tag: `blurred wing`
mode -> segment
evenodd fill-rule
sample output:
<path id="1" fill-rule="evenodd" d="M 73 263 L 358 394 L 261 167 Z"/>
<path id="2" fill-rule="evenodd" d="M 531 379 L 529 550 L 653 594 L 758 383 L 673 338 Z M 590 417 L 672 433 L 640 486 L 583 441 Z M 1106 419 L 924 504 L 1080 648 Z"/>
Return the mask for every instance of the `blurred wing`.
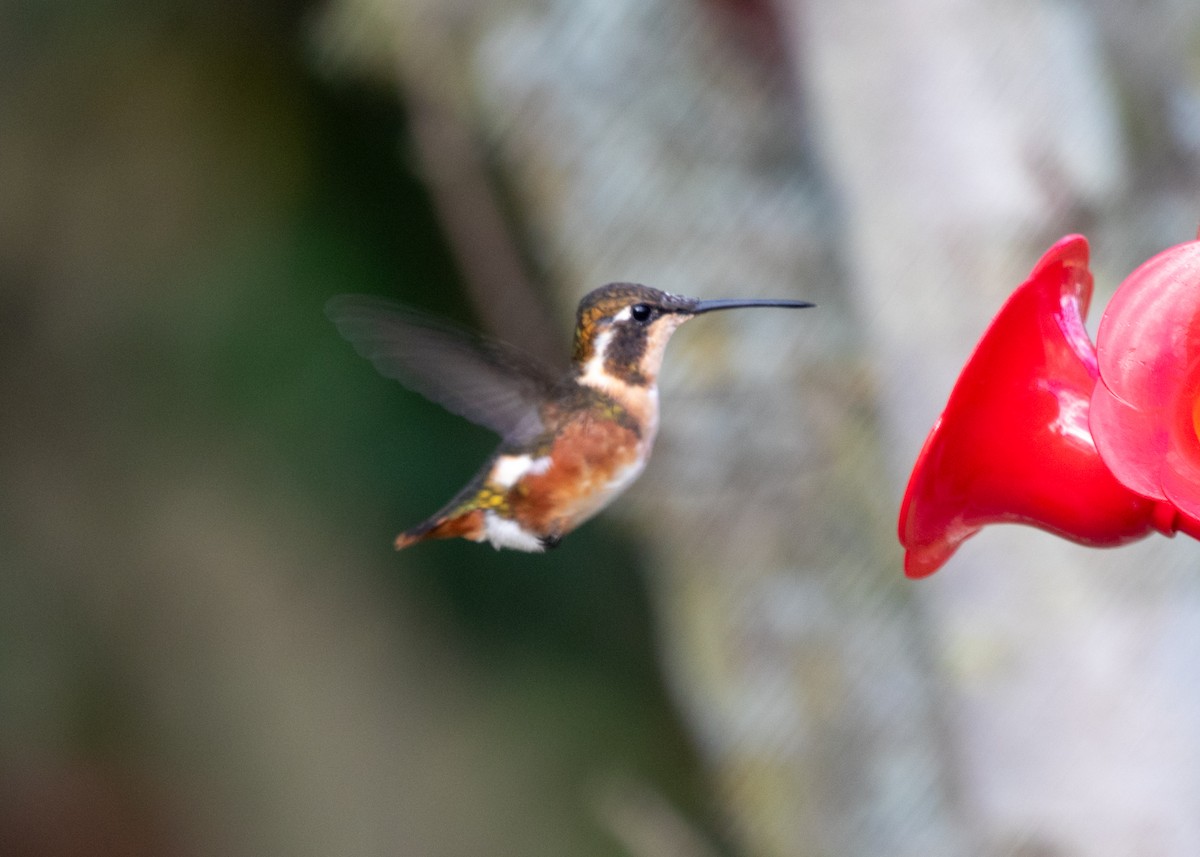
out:
<path id="1" fill-rule="evenodd" d="M 327 315 L 360 355 L 369 359 L 383 376 L 391 378 L 451 411 L 500 434 L 505 440 L 519 442 L 531 439 L 544 431 L 539 409 L 552 393 L 555 380 L 537 361 L 517 349 L 500 342 L 480 337 L 435 317 L 385 299 L 368 296 L 346 295 L 333 298 L 324 307 Z"/>

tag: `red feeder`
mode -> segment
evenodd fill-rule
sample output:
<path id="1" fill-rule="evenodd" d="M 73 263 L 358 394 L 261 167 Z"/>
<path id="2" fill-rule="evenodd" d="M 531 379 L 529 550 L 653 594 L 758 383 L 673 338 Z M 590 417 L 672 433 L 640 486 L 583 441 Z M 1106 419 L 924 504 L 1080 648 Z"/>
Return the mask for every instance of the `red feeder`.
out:
<path id="1" fill-rule="evenodd" d="M 1134 491 L 1169 507 L 1161 511 L 1170 527 L 1200 538 L 1200 240 L 1169 248 L 1138 267 L 1117 290 L 1102 319 L 1097 338 L 1100 378 L 1092 397 L 1091 429 L 1102 458 L 1118 479 Z"/>
<path id="2" fill-rule="evenodd" d="M 1200 532 L 1189 528 L 1200 509 L 1200 439 L 1197 435 L 1200 413 L 1194 390 L 1200 374 L 1200 347 L 1189 351 L 1172 391 L 1192 389 L 1185 416 L 1178 396 L 1155 395 L 1142 404 L 1129 404 L 1120 384 L 1101 405 L 1098 381 L 1111 359 L 1123 364 L 1129 379 L 1130 342 L 1105 348 L 1104 329 L 1138 325 L 1138 308 L 1117 319 L 1111 308 L 1101 327 L 1101 362 L 1084 327 L 1092 286 L 1086 238 L 1074 234 L 1057 241 L 1001 309 L 971 355 L 916 462 L 902 504 L 898 532 L 905 549 L 905 574 L 917 578 L 937 571 L 964 540 L 989 523 L 1026 523 L 1089 546 L 1114 546 L 1142 538 L 1152 530 Z M 1131 457 L 1118 469 L 1097 448 L 1114 450 L 1114 456 L 1139 447 L 1141 431 L 1155 431 L 1168 397 L 1175 434 L 1188 428 L 1191 445 L 1179 478 L 1191 486 L 1186 515 L 1169 504 L 1180 493 L 1145 491 L 1147 483 L 1125 480 L 1127 472 L 1144 473 L 1146 456 Z M 1159 444 L 1161 462 L 1169 471 L 1183 442 Z M 1094 406 L 1104 413 L 1104 441 L 1094 438 Z M 1169 269 L 1182 290 L 1186 279 L 1182 265 Z M 1190 312 L 1187 340 L 1200 323 L 1200 313 Z M 1173 327 L 1171 320 L 1159 319 L 1159 333 Z M 1199 251 L 1187 257 L 1196 271 Z M 1161 360 L 1179 359 L 1175 351 Z M 1200 294 L 1192 300 L 1200 309 Z"/>

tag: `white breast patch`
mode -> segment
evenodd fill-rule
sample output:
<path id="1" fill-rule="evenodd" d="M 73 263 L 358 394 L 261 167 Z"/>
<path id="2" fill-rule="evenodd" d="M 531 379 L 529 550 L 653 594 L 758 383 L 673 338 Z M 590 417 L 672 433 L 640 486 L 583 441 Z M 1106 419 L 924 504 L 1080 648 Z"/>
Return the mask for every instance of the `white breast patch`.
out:
<path id="1" fill-rule="evenodd" d="M 510 488 L 526 474 L 538 475 L 545 472 L 553 461 L 548 455 L 535 459 L 526 453 L 519 455 L 502 455 L 497 458 L 489 475 L 489 481 L 503 488 Z"/>

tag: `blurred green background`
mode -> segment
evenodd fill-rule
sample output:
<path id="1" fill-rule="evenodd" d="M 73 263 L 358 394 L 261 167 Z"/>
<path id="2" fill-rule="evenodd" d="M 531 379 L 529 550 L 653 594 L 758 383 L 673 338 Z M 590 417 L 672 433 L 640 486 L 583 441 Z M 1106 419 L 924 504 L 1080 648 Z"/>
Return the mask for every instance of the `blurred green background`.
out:
<path id="1" fill-rule="evenodd" d="M 310 2 L 117 1 L 0 3 L 0 545 L 0 854 L 625 854 L 607 830 L 631 784 L 656 798 L 648 804 L 717 840 L 699 768 L 662 685 L 637 545 L 600 519 L 543 558 L 499 553 L 466 542 L 426 544 L 398 559 L 389 546 L 395 533 L 437 509 L 475 470 L 495 438 L 381 378 L 339 338 L 320 310 L 333 293 L 384 293 L 472 324 L 454 266 L 406 148 L 404 112 L 388 88 L 314 71 Z"/>

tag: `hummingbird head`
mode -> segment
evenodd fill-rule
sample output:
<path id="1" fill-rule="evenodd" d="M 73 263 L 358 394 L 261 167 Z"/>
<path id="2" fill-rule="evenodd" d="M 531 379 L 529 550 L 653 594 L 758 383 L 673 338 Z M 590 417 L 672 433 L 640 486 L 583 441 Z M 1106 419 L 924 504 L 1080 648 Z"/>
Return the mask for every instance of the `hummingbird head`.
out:
<path id="1" fill-rule="evenodd" d="M 612 386 L 649 388 L 655 385 L 667 343 L 675 329 L 697 315 L 711 311 L 756 306 L 809 307 L 814 305 L 803 301 L 775 300 L 701 300 L 668 293 L 634 283 L 612 283 L 594 290 L 583 298 L 578 309 L 572 360 L 579 371 L 579 381 L 611 392 Z"/>

